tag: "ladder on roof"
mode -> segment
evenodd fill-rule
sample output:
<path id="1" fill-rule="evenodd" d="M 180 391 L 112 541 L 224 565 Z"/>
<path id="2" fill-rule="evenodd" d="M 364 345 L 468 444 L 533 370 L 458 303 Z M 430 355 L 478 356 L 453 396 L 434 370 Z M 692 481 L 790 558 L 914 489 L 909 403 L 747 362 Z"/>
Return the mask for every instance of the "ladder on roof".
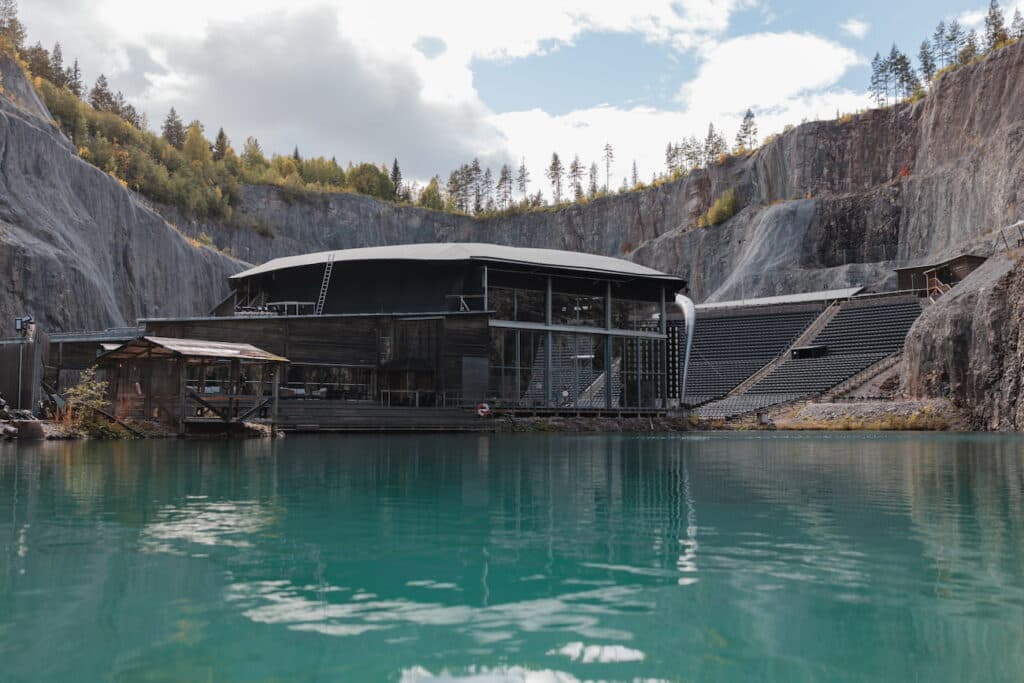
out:
<path id="1" fill-rule="evenodd" d="M 334 253 L 332 252 L 328 257 L 325 267 L 321 286 L 315 308 L 315 315 L 322 315 L 333 269 Z"/>

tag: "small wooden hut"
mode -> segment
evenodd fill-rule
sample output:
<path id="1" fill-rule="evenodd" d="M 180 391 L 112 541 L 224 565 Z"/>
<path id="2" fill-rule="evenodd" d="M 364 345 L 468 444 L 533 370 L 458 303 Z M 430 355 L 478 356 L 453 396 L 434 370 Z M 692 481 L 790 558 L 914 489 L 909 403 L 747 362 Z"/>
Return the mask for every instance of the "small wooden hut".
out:
<path id="1" fill-rule="evenodd" d="M 106 351 L 95 361 L 108 382 L 113 413 L 118 419 L 157 420 L 184 433 L 190 424 L 222 424 L 228 426 L 246 421 L 276 423 L 282 365 L 288 360 L 248 344 L 149 336 L 142 336 Z"/>

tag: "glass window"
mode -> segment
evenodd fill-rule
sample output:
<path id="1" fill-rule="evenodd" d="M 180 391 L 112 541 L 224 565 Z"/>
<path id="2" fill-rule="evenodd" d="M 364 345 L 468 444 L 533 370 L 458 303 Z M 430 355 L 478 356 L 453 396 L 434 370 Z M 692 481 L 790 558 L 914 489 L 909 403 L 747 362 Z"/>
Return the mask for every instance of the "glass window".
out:
<path id="1" fill-rule="evenodd" d="M 552 292 L 552 324 L 596 327 L 605 327 L 605 300 L 603 296 Z"/>
<path id="2" fill-rule="evenodd" d="M 638 330 L 656 330 L 660 328 L 657 318 L 661 311 L 661 306 L 656 302 L 612 298 L 612 325 L 615 329 Z"/>

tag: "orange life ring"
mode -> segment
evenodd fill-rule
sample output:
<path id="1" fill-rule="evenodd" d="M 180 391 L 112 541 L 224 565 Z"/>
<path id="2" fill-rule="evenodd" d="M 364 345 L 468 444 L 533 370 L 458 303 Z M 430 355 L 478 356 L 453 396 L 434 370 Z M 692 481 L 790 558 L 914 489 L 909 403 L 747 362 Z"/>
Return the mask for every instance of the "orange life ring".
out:
<path id="1" fill-rule="evenodd" d="M 476 409 L 477 413 L 480 417 L 488 417 L 491 413 L 491 408 L 487 403 L 483 402 L 478 405 Z"/>

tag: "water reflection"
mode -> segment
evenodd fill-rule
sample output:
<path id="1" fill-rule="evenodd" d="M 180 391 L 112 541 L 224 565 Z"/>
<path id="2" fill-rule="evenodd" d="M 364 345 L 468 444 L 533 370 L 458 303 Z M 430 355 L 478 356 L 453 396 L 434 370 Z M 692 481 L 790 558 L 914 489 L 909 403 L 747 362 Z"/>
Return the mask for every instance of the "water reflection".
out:
<path id="1" fill-rule="evenodd" d="M 128 679 L 183 658 L 192 662 L 177 679 L 251 680 L 309 673 L 313 678 L 432 680 L 553 680 L 901 678 L 1019 680 L 1024 669 L 1024 442 L 1014 438 L 891 435 L 719 437 L 524 436 L 296 438 L 278 442 L 187 442 L 0 446 L 0 654 L 18 680 L 59 680 L 85 672 L 88 679 Z"/>

